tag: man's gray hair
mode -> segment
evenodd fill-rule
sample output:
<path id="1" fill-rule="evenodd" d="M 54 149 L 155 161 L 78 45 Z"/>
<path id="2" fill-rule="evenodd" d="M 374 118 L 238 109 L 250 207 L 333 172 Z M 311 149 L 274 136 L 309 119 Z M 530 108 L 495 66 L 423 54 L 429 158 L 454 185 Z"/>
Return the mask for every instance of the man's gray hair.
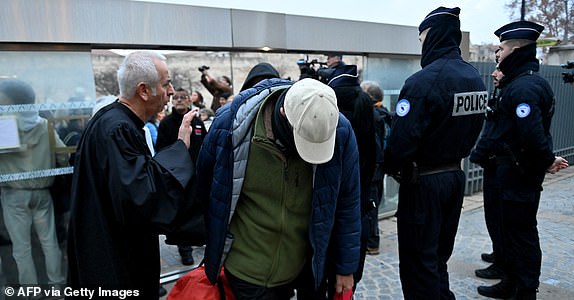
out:
<path id="1" fill-rule="evenodd" d="M 360 86 L 371 98 L 374 102 L 382 101 L 384 96 L 384 91 L 383 91 L 378 83 L 374 81 L 363 81 Z"/>
<path id="2" fill-rule="evenodd" d="M 137 51 L 127 55 L 117 71 L 117 77 L 120 93 L 120 97 L 128 99 L 133 97 L 136 92 L 137 85 L 142 82 L 150 86 L 152 90 L 152 95 L 156 96 L 156 87 L 160 79 L 160 75 L 155 65 L 155 60 L 166 61 L 166 57 L 159 53 L 151 51 Z"/>

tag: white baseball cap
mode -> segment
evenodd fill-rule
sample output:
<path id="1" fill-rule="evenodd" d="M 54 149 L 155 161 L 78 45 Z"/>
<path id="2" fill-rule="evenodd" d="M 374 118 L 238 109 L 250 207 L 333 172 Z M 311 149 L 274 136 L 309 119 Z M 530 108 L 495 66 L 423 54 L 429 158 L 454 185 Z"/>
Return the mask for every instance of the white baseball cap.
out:
<path id="1" fill-rule="evenodd" d="M 297 151 L 303 160 L 313 164 L 321 164 L 327 162 L 332 158 L 334 151 L 337 125 L 338 125 L 339 112 L 335 93 L 333 89 L 317 80 L 309 78 L 305 78 L 295 83 L 289 89 L 286 94 L 284 102 L 284 108 L 287 119 L 292 126 L 295 144 Z"/>

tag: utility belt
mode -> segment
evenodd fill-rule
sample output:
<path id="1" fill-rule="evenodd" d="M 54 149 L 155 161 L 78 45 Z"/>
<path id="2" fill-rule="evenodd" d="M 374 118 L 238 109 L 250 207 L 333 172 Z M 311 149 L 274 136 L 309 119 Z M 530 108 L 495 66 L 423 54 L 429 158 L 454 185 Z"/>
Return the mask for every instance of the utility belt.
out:
<path id="1" fill-rule="evenodd" d="M 417 184 L 419 177 L 442 173 L 446 172 L 455 171 L 461 170 L 460 162 L 451 162 L 442 164 L 430 166 L 424 165 L 420 166 L 415 163 L 413 163 L 412 167 L 408 168 L 402 170 L 401 175 L 397 178 L 400 183 L 404 183 Z"/>
<path id="2" fill-rule="evenodd" d="M 430 167 L 431 166 L 419 166 L 418 169 L 418 175 L 421 176 L 429 175 L 446 172 L 452 171 L 456 171 L 461 170 L 460 162 L 454 162 L 452 163 L 447 163 L 434 166 Z"/>

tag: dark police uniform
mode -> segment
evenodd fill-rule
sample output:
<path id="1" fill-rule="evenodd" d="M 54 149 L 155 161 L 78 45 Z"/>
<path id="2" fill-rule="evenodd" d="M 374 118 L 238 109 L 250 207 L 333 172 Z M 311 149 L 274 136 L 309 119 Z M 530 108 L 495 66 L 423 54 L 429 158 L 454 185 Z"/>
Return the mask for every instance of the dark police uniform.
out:
<path id="1" fill-rule="evenodd" d="M 500 279 L 503 275 L 502 267 L 504 260 L 503 237 L 502 239 L 501 225 L 502 219 L 500 201 L 500 185 L 496 176 L 496 165 L 494 159 L 489 159 L 487 164 L 482 163 L 483 171 L 483 208 L 486 227 L 492 242 L 492 254 L 493 259 L 492 264 L 487 268 L 475 270 L 475 276 L 488 279 Z M 481 135 L 479 139 L 479 143 L 489 139 L 495 125 L 493 121 L 496 118 L 497 104 L 501 98 L 502 91 L 496 86 L 488 105 L 486 115 L 486 120 Z M 471 161 L 472 157 L 474 152 L 471 152 Z"/>
<path id="2" fill-rule="evenodd" d="M 496 176 L 501 188 L 502 228 L 505 255 L 504 270 L 508 277 L 496 285 L 488 287 L 482 286 L 477 289 L 480 294 L 490 297 L 509 297 L 516 294 L 517 299 L 535 299 L 539 281 L 541 262 L 541 252 L 537 228 L 536 216 L 546 170 L 552 165 L 555 159 L 550 131 L 551 120 L 554 112 L 554 96 L 549 84 L 535 72 L 539 71 L 539 64 L 536 58 L 536 43 L 516 49 L 499 63 L 499 67 L 505 76 L 500 82 L 503 92 L 496 108 L 496 116 L 487 139 L 481 139 L 472 153 L 471 160 L 480 164 L 488 164 L 489 160 L 494 160 L 496 167 Z M 509 23 L 497 30 L 495 34 L 500 37 L 501 42 L 513 39 L 526 39 L 535 41 L 544 28 L 537 24 L 525 21 Z"/>
<path id="3" fill-rule="evenodd" d="M 419 33 L 430 27 L 423 44 L 421 64 L 423 69 L 406 80 L 400 94 L 385 156 L 385 171 L 392 175 L 400 174 L 399 203 L 397 213 L 400 268 L 400 278 L 405 299 L 455 299 L 449 288 L 447 262 L 452 253 L 464 194 L 465 176 L 460 167 L 461 159 L 469 154 L 477 139 L 482 127 L 488 94 L 477 70 L 461 58 L 459 48 L 461 37 L 459 15 L 461 9 L 440 7 L 429 14 L 419 27 Z"/>

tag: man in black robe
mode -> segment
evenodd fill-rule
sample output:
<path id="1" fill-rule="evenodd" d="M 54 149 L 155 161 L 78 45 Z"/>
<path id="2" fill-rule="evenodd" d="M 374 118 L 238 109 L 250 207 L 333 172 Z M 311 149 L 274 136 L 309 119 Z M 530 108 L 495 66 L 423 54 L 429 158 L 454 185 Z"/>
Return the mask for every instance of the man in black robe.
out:
<path id="1" fill-rule="evenodd" d="M 191 133 L 191 121 L 196 113 L 196 109 L 184 116 L 178 134 L 179 140 L 152 156 L 146 144 L 143 128 L 145 122 L 163 108 L 174 91 L 164 56 L 153 52 L 142 51 L 128 55 L 120 67 L 117 74 L 120 91 L 120 99 L 97 112 L 87 126 L 78 147 L 75 159 L 72 189 L 72 202 L 68 250 L 69 272 L 69 286 L 74 290 L 87 290 L 95 292 L 94 297 L 98 298 L 105 295 L 117 296 L 137 296 L 143 299 L 152 299 L 158 296 L 160 269 L 158 234 L 171 232 L 178 223 L 188 204 L 184 193 L 194 173 L 194 166 L 188 151 Z"/>

